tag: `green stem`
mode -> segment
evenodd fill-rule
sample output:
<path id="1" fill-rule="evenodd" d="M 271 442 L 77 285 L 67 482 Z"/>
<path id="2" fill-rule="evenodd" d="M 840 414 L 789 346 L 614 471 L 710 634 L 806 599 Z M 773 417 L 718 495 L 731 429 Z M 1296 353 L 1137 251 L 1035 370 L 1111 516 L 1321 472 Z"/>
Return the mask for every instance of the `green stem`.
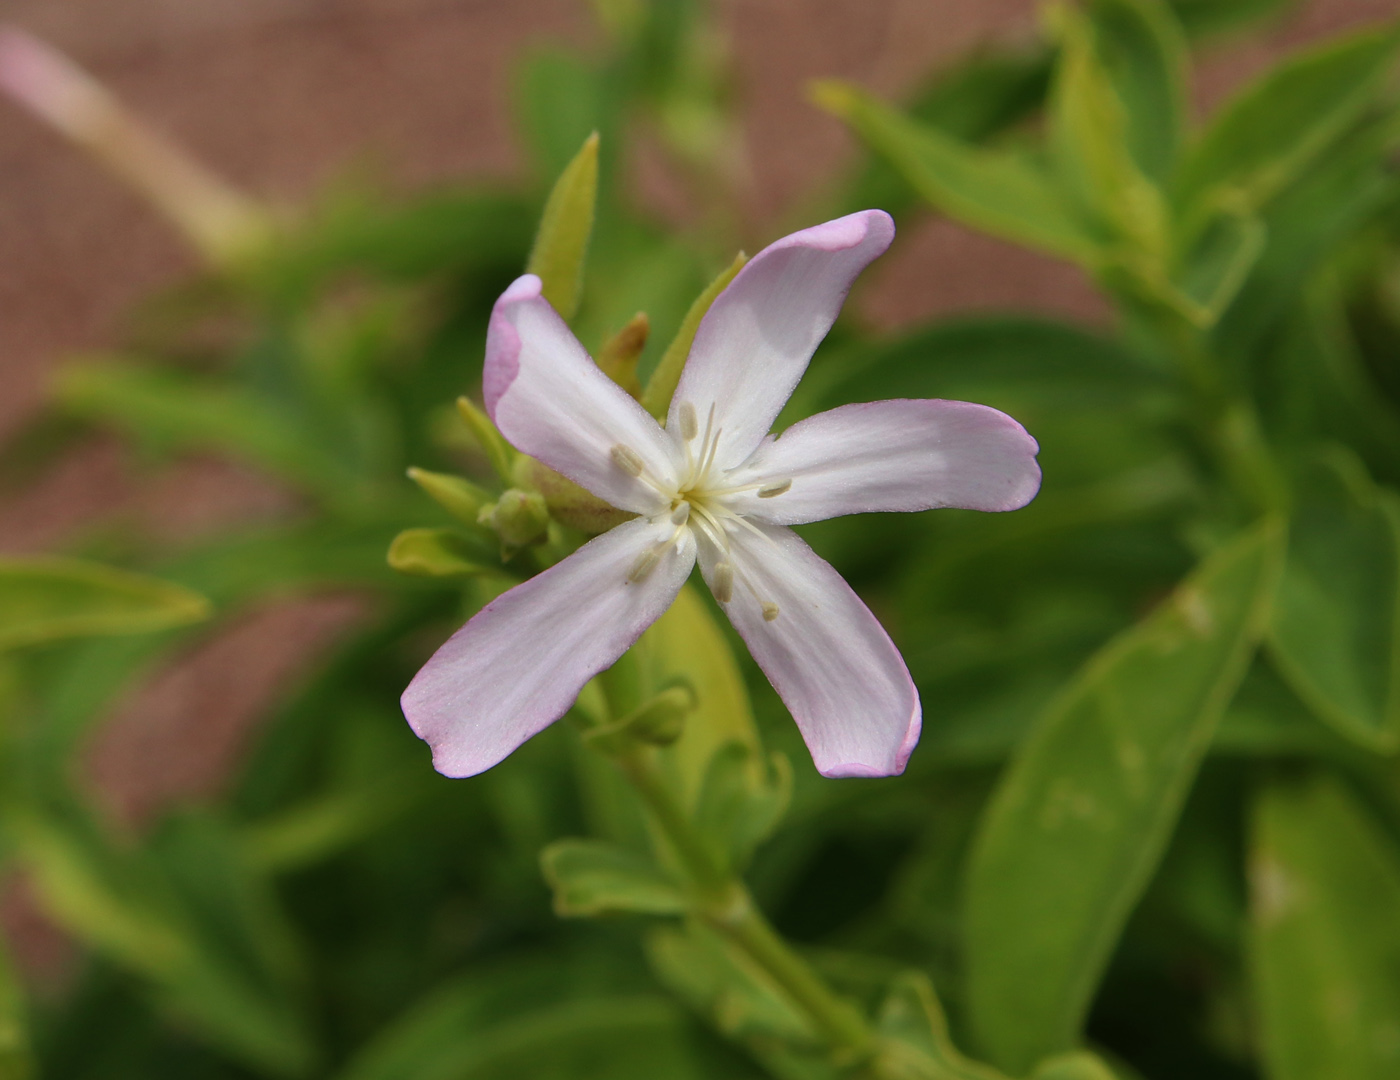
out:
<path id="1" fill-rule="evenodd" d="M 858 1009 L 838 996 L 797 952 L 781 937 L 762 914 L 742 880 L 725 869 L 691 821 L 655 764 L 652 751 L 638 747 L 616 757 L 620 767 L 641 797 L 678 860 L 697 897 L 697 915 L 762 969 L 810 1019 L 837 1057 L 853 1063 L 870 1053 L 874 1035 Z"/>

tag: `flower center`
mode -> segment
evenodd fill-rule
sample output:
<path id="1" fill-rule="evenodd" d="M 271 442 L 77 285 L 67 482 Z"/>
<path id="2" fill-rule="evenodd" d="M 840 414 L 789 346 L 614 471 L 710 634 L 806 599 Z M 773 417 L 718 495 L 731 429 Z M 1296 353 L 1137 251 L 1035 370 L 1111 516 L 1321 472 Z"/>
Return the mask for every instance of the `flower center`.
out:
<path id="1" fill-rule="evenodd" d="M 711 405 L 702 436 L 697 413 L 692 403 L 682 402 L 678 410 L 678 432 L 685 459 L 679 479 L 671 485 L 651 474 L 641 456 L 623 444 L 614 445 L 610 453 L 617 467 L 648 484 L 666 500 L 668 508 L 651 519 L 659 523 L 665 513 L 674 529 L 669 539 L 655 543 L 637 557 L 628 575 L 629 582 L 637 583 L 646 579 L 688 528 L 701 536 L 720 554 L 711 574 L 710 585 L 717 601 L 725 605 L 731 601 L 736 580 L 758 600 L 765 621 L 773 621 L 779 616 L 779 605 L 761 597 L 744 575 L 736 571 L 730 540 L 731 531 L 744 528 L 767 543 L 771 539 L 728 504 L 727 496 L 756 490 L 758 498 L 776 498 L 792 488 L 792 480 L 734 483 L 728 479 L 729 469 L 718 469 L 716 461 L 722 430 L 714 425 L 715 409 Z"/>

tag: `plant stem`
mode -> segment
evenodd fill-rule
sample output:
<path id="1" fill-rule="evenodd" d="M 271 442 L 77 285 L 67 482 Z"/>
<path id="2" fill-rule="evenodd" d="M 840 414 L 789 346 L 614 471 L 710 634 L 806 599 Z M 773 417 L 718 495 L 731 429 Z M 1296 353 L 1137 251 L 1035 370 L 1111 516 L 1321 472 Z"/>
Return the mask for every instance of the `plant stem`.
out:
<path id="1" fill-rule="evenodd" d="M 770 977 L 808 1018 L 830 1046 L 836 1057 L 853 1064 L 871 1051 L 875 1039 L 865 1018 L 855 1006 L 838 996 L 813 968 L 781 937 L 758 908 L 743 881 L 723 866 L 692 822 L 657 767 L 652 751 L 638 746 L 616 757 L 625 776 L 633 784 L 676 856 L 696 896 L 698 917 L 742 952 Z"/>

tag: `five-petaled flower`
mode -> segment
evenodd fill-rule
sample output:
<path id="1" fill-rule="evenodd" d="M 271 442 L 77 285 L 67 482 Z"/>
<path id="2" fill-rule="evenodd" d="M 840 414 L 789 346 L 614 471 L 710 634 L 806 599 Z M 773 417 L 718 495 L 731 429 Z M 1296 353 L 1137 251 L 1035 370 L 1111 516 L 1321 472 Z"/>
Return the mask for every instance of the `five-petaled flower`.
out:
<path id="1" fill-rule="evenodd" d="M 788 526 L 854 513 L 954 507 L 1000 512 L 1024 506 L 1039 490 L 1038 445 L 1015 420 L 987 406 L 944 400 L 891 400 L 839 407 L 795 424 L 775 439 L 770 428 L 835 319 L 856 276 L 889 246 L 895 229 L 887 213 L 870 209 L 795 233 L 762 250 L 718 297 L 699 326 L 664 427 L 598 368 L 542 294 L 538 277 L 522 276 L 497 301 L 490 321 L 483 384 L 486 407 L 508 441 L 615 507 L 637 515 L 487 605 L 433 655 L 402 696 L 404 712 L 415 732 L 433 747 L 435 768 L 449 776 L 471 776 L 494 765 L 565 712 L 589 678 L 613 664 L 670 605 L 698 561 L 705 581 L 794 717 L 820 771 L 827 776 L 880 776 L 901 773 L 921 731 L 920 699 L 902 658 L 878 621 L 847 583 Z"/>

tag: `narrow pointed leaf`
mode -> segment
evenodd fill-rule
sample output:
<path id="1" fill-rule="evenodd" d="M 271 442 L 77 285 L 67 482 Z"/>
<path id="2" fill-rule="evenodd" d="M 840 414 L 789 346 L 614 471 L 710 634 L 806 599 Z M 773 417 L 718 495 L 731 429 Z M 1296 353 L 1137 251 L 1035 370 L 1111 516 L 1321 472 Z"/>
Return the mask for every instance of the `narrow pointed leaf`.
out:
<path id="1" fill-rule="evenodd" d="M 163 448 L 223 453 L 289 480 L 302 489 L 324 497 L 342 498 L 364 480 L 361 474 L 307 432 L 301 418 L 231 382 L 114 361 L 71 365 L 61 373 L 57 386 L 59 400 L 74 414 L 119 426 L 141 442 Z"/>
<path id="2" fill-rule="evenodd" d="M 815 85 L 812 97 L 823 108 L 845 121 L 870 148 L 888 159 L 923 197 L 951 218 L 994 235 L 1084 263 L 1092 263 L 1099 256 L 1099 242 L 1060 194 L 1050 177 L 1025 160 L 1009 152 L 971 146 L 912 119 L 855 86 L 829 80 Z"/>
<path id="3" fill-rule="evenodd" d="M 1390 1080 L 1400 1074 L 1400 856 L 1393 839 L 1373 824 L 1357 801 L 1334 778 L 1317 777 L 1300 780 L 1276 780 L 1262 787 L 1254 805 L 1250 860 L 1251 906 L 1249 942 L 1255 1005 L 1259 1019 L 1264 1062 L 1269 1080 Z"/>
<path id="4" fill-rule="evenodd" d="M 1024 743 L 1000 781 L 974 842 L 964 903 L 970 1021 L 981 1050 L 1005 1070 L 1024 1072 L 1045 1055 L 1073 1049 L 1094 991 L 1126 918 L 1156 867 L 1206 749 L 1263 632 L 1281 557 L 1282 530 L 1269 522 L 1212 556 L 1151 615 L 1110 643 L 1092 659 Z"/>
<path id="5" fill-rule="evenodd" d="M 1188 118 L 1186 92 L 1189 62 L 1183 32 L 1170 7 L 1159 0 L 1094 0 L 1086 9 L 1094 30 L 1097 55 L 1125 111 L 1127 145 L 1141 173 L 1160 185 L 1166 181 L 1174 169 Z"/>
<path id="6" fill-rule="evenodd" d="M 1297 695 L 1338 732 L 1370 749 L 1389 750 L 1400 746 L 1400 497 L 1373 484 L 1360 461 L 1338 446 L 1310 464 L 1300 479 L 1290 533 L 1289 552 L 1270 628 L 1269 643 L 1277 667 Z"/>
<path id="7" fill-rule="evenodd" d="M 1358 119 L 1393 64 L 1400 31 L 1392 26 L 1328 42 L 1302 53 L 1266 73 L 1237 96 L 1218 115 L 1183 164 L 1174 195 L 1179 205 L 1186 208 L 1207 197 L 1213 188 L 1226 187 L 1238 191 L 1252 208 L 1261 206 L 1302 171 Z"/>
<path id="8" fill-rule="evenodd" d="M 191 590 L 175 584 L 86 561 L 56 557 L 0 557 L 0 648 L 77 636 L 141 633 L 181 626 L 208 618 L 211 610 L 208 600 Z"/>
<path id="9" fill-rule="evenodd" d="M 541 278 L 543 295 L 567 321 L 576 313 L 582 289 L 584 264 L 592 231 L 597 197 L 599 137 L 596 132 L 586 139 L 581 149 L 558 178 L 545 207 L 527 269 Z"/>
<path id="10" fill-rule="evenodd" d="M 1166 208 L 1160 190 L 1143 174 L 1131 150 L 1130 114 L 1113 84 L 1096 47 L 1094 27 L 1084 15 L 1066 6 L 1049 9 L 1061 47 L 1049 105 L 1049 138 L 1059 181 L 1086 218 L 1092 220 L 1114 241 L 1124 244 L 1150 262 L 1161 264 L 1167 247 Z"/>

